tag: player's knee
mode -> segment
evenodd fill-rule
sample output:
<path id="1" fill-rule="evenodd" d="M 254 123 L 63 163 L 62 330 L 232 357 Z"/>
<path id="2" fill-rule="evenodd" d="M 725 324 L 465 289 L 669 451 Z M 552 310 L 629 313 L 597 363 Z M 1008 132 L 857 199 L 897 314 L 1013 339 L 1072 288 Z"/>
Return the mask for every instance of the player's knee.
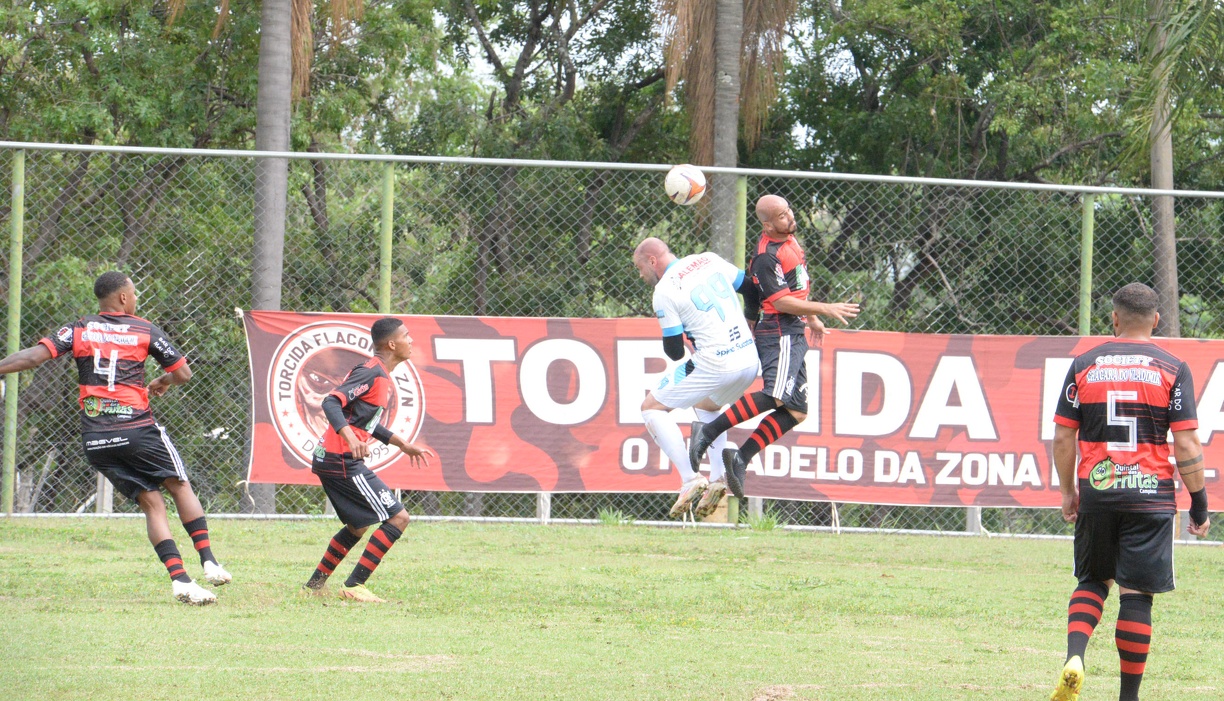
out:
<path id="1" fill-rule="evenodd" d="M 791 415 L 797 423 L 801 423 L 806 419 L 807 415 L 806 413 L 792 408 L 788 408 L 787 410 Z"/>
<path id="2" fill-rule="evenodd" d="M 138 494 L 136 500 L 141 511 L 147 514 L 153 514 L 165 512 L 165 505 L 160 491 L 143 491 Z"/>
<path id="3" fill-rule="evenodd" d="M 365 533 L 368 527 L 355 527 L 350 525 L 346 525 L 346 527 L 349 531 L 351 533 L 358 538 L 362 537 Z"/>
<path id="4" fill-rule="evenodd" d="M 392 516 L 387 522 L 402 532 L 406 528 L 410 521 L 410 517 L 407 510 L 404 509 Z"/>

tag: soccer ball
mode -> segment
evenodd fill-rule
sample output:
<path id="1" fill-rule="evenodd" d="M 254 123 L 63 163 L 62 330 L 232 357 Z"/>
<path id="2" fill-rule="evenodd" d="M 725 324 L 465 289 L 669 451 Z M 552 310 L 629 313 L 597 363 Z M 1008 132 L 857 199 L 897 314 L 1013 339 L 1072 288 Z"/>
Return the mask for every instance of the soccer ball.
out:
<path id="1" fill-rule="evenodd" d="M 707 184 L 704 175 L 697 167 L 687 164 L 675 165 L 667 174 L 665 180 L 665 190 L 670 200 L 679 205 L 691 205 L 700 200 L 707 190 Z"/>

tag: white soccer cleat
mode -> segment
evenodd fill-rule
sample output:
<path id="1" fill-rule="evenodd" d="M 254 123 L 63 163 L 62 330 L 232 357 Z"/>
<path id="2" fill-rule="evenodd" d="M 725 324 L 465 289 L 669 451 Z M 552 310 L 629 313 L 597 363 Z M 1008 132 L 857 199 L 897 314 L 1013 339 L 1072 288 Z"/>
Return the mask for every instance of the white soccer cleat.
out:
<path id="1" fill-rule="evenodd" d="M 201 606 L 216 603 L 217 597 L 210 591 L 202 587 L 193 581 L 183 582 L 172 580 L 172 588 L 174 597 L 179 601 L 186 604 Z"/>
<path id="2" fill-rule="evenodd" d="M 708 487 L 705 491 L 698 503 L 695 509 L 695 515 L 699 518 L 703 518 L 713 513 L 718 507 L 727 490 L 725 479 L 720 479 L 709 483 Z"/>
<path id="3" fill-rule="evenodd" d="M 675 518 L 679 517 L 685 513 L 693 502 L 700 498 L 702 494 L 708 486 L 710 482 L 703 476 L 699 475 L 688 482 L 684 483 L 675 502 L 668 513 L 671 518 Z"/>
<path id="4" fill-rule="evenodd" d="M 214 586 L 220 586 L 232 582 L 232 575 L 225 570 L 219 563 L 208 561 L 203 564 L 204 576 L 204 580 Z"/>

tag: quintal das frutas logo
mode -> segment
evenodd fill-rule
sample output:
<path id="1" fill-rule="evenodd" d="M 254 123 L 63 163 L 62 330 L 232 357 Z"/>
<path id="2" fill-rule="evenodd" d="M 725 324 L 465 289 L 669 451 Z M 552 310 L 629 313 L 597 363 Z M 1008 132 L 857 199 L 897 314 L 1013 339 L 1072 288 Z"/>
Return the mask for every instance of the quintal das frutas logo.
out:
<path id="1" fill-rule="evenodd" d="M 303 326 L 285 337 L 274 353 L 268 385 L 268 395 L 272 422 L 283 444 L 302 465 L 309 466 L 313 452 L 327 429 L 328 423 L 321 405 L 324 398 L 342 384 L 349 371 L 373 357 L 373 348 L 368 327 L 346 322 L 326 321 Z M 390 371 L 393 391 L 381 422 L 393 433 L 413 442 L 419 432 L 425 408 L 425 399 L 419 373 L 408 360 Z M 374 471 L 384 468 L 403 453 L 372 439 L 366 465 Z"/>
<path id="2" fill-rule="evenodd" d="M 1095 465 L 1090 472 L 1089 481 L 1092 487 L 1097 490 L 1136 490 L 1142 494 L 1156 493 L 1159 486 L 1159 479 L 1157 475 L 1143 473 L 1138 464 L 1122 465 L 1115 463 L 1111 458 L 1106 458 Z"/>

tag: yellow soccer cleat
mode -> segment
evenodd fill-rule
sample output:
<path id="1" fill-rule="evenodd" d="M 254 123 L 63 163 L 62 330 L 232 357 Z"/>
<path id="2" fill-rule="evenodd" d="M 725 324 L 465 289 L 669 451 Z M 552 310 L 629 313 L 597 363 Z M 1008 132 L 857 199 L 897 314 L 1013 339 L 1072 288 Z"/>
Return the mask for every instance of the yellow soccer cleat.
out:
<path id="1" fill-rule="evenodd" d="M 1077 701 L 1083 684 L 1084 676 L 1084 668 L 1082 659 L 1078 656 L 1074 656 L 1065 663 L 1060 675 L 1058 685 L 1050 697 L 1050 701 Z"/>
<path id="2" fill-rule="evenodd" d="M 385 600 L 375 595 L 363 584 L 350 587 L 346 585 L 341 587 L 338 594 L 338 598 L 366 603 L 385 603 Z"/>

